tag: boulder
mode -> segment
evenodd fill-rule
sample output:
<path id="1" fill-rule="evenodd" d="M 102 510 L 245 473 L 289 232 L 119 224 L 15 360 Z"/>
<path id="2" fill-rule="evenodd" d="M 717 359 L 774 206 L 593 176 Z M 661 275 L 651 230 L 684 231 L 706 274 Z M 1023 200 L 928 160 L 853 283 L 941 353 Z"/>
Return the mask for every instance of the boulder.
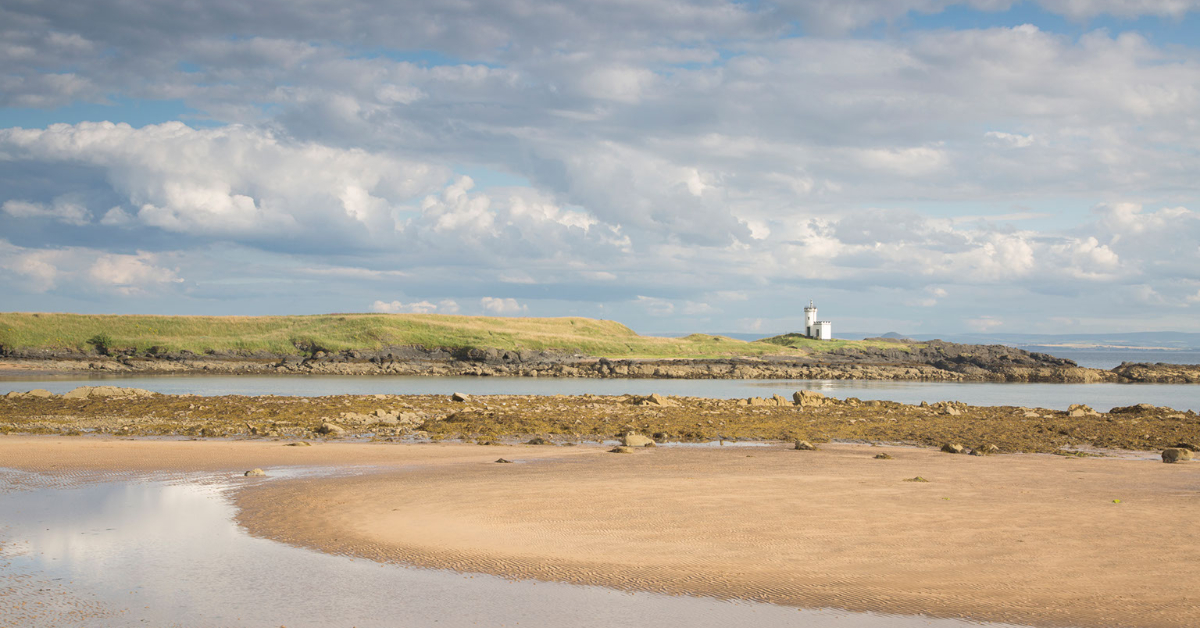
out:
<path id="1" fill-rule="evenodd" d="M 946 453 L 955 454 L 962 454 L 966 452 L 966 448 L 965 448 L 960 444 L 945 443 L 941 448 L 941 451 Z"/>
<path id="2" fill-rule="evenodd" d="M 511 462 L 513 461 L 502 458 L 500 458 L 495 461 L 497 463 L 502 463 L 506 464 L 509 463 L 513 463 Z"/>
<path id="3" fill-rule="evenodd" d="M 814 451 L 818 449 L 815 445 L 811 444 L 809 441 L 801 440 L 795 440 L 794 450 L 810 451 Z"/>
<path id="4" fill-rule="evenodd" d="M 119 397 L 145 397 L 157 394 L 147 390 L 134 388 L 126 388 L 111 386 L 84 386 L 73 389 L 62 396 L 66 399 L 81 399 L 96 398 Z"/>
<path id="5" fill-rule="evenodd" d="M 656 445 L 655 441 L 645 436 L 631 432 L 622 436 L 622 445 L 629 447 L 652 447 Z"/>
<path id="6" fill-rule="evenodd" d="M 1193 454 L 1190 450 L 1181 448 L 1168 448 L 1163 450 L 1162 455 L 1162 461 L 1165 463 L 1173 463 L 1191 460 L 1193 459 Z"/>
<path id="7" fill-rule="evenodd" d="M 640 405 L 650 405 L 664 407 L 675 406 L 678 404 L 671 399 L 655 393 L 644 398 L 640 401 Z"/>
<path id="8" fill-rule="evenodd" d="M 255 468 L 245 472 L 243 476 L 250 477 L 258 477 L 267 476 L 263 469 L 259 468 Z"/>
<path id="9" fill-rule="evenodd" d="M 961 415 L 961 411 L 956 408 L 957 407 L 951 406 L 946 406 L 942 411 L 943 414 L 951 416 L 957 416 Z"/>
<path id="10" fill-rule="evenodd" d="M 25 397 L 40 398 L 48 398 L 54 396 L 53 393 L 43 389 L 33 389 L 24 394 Z"/>
<path id="11" fill-rule="evenodd" d="M 815 407 L 825 405 L 830 402 L 824 395 L 818 392 L 809 390 L 798 391 L 793 394 L 793 404 L 802 407 Z"/>
<path id="12" fill-rule="evenodd" d="M 541 437 L 535 437 L 526 442 L 526 444 L 531 445 L 548 445 L 553 444 L 549 441 Z"/>
<path id="13" fill-rule="evenodd" d="M 325 421 L 316 431 L 317 433 L 322 434 L 335 436 L 339 436 L 345 433 L 345 429 L 337 425 Z"/>
<path id="14" fill-rule="evenodd" d="M 886 453 L 880 453 L 876 455 L 875 454 L 874 459 L 881 459 L 885 460 L 892 459 L 893 457 Z"/>
<path id="15" fill-rule="evenodd" d="M 1100 416 L 1100 414 L 1088 406 L 1083 404 L 1072 404 L 1068 409 L 1068 415 L 1073 418 L 1077 418 L 1089 416 Z"/>
<path id="16" fill-rule="evenodd" d="M 633 448 L 625 446 L 617 446 L 610 450 L 609 449 L 609 453 L 628 454 L 633 453 Z"/>
<path id="17" fill-rule="evenodd" d="M 466 402 L 470 400 L 470 397 L 465 394 L 456 392 L 451 395 L 451 400 L 455 402 Z"/>

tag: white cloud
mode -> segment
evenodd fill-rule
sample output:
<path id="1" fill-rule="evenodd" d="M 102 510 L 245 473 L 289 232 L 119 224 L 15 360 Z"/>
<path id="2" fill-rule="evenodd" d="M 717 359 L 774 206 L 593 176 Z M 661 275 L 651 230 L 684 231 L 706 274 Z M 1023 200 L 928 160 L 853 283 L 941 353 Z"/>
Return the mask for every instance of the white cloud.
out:
<path id="1" fill-rule="evenodd" d="M 527 313 L 529 308 L 525 305 L 521 304 L 515 299 L 507 298 L 483 297 L 480 302 L 484 312 L 500 316 L 504 316 Z"/>
<path id="2" fill-rule="evenodd" d="M 184 280 L 179 278 L 174 270 L 157 265 L 157 255 L 141 252 L 135 255 L 108 254 L 100 256 L 88 269 L 88 276 L 92 281 L 112 289 L 123 295 L 139 295 L 162 284 L 180 283 Z"/>
<path id="3" fill-rule="evenodd" d="M 1036 140 L 1033 135 L 1024 135 L 993 131 L 985 133 L 985 137 L 993 140 L 995 144 L 1017 148 L 1025 148 L 1033 145 Z"/>
<path id="4" fill-rule="evenodd" d="M 0 267 L 7 271 L 11 278 L 19 278 L 22 289 L 35 293 L 44 293 L 55 288 L 60 273 L 55 260 L 61 256 L 60 252 L 51 250 L 33 251 L 14 246 L 0 239 Z"/>
<path id="5" fill-rule="evenodd" d="M 100 168 L 129 205 L 137 208 L 136 219 L 144 225 L 187 234 L 258 238 L 297 235 L 329 237 L 340 231 L 390 231 L 393 224 L 390 209 L 437 185 L 446 176 L 443 169 L 356 149 L 339 149 L 312 143 L 285 141 L 270 133 L 238 126 L 196 130 L 178 122 L 134 128 L 125 124 L 83 122 L 75 125 L 57 124 L 45 129 L 0 129 L 0 150 L 20 159 L 50 163 L 78 163 Z M 122 215 L 110 211 L 109 224 L 122 222 Z M 63 209 L 59 214 L 79 217 L 80 211 Z"/>
<path id="6" fill-rule="evenodd" d="M 89 224 L 91 215 L 83 205 L 66 197 L 59 197 L 50 205 L 19 200 L 7 200 L 0 208 L 3 212 L 15 217 L 28 218 L 49 218 L 65 224 L 80 226 Z"/>
<path id="7" fill-rule="evenodd" d="M 646 312 L 652 316 L 668 316 L 673 314 L 675 310 L 675 305 L 668 300 L 660 298 L 637 295 L 635 301 L 635 303 L 642 307 Z"/>
<path id="8" fill-rule="evenodd" d="M 411 313 L 426 314 L 431 313 L 454 314 L 460 310 L 456 301 L 445 299 L 435 303 L 425 300 L 417 302 L 405 303 L 396 300 L 388 302 L 377 300 L 371 306 L 371 311 L 382 313 Z"/>
<path id="9" fill-rule="evenodd" d="M 137 11 L 114 0 L 96 0 L 90 20 L 71 21 L 35 3 L 4 14 L 12 26 L 0 34 L 0 105 L 103 103 L 125 116 L 127 102 L 178 101 L 201 123 L 132 126 L 88 123 L 0 131 L 0 222 L 21 250 L 4 254 L 6 285 L 86 296 L 109 285 L 89 275 L 100 257 L 153 249 L 159 257 L 141 263 L 196 280 L 197 274 L 278 289 L 316 289 L 346 310 L 373 301 L 386 280 L 453 286 L 463 304 L 494 293 L 496 281 L 553 287 L 562 314 L 626 307 L 632 325 L 653 316 L 712 316 L 714 327 L 742 320 L 786 321 L 796 287 L 868 308 L 897 308 L 898 314 L 957 326 L 938 307 L 953 292 L 956 307 L 993 313 L 1001 299 L 1035 301 L 1047 321 L 1052 308 L 1093 306 L 1117 291 L 1142 315 L 1154 316 L 1153 299 L 1139 299 L 1133 286 L 1145 285 L 1166 303 L 1187 302 L 1200 265 L 1197 173 L 1200 155 L 1195 113 L 1200 107 L 1200 55 L 1191 44 L 1163 45 L 1134 31 L 1154 22 L 1122 23 L 1080 35 L 1036 26 L 953 28 L 916 31 L 904 16 L 966 7 L 1004 11 L 1008 0 L 926 0 L 783 3 L 681 2 L 573 4 L 413 3 L 382 9 L 375 3 L 345 0 L 334 13 L 306 3 L 243 10 L 220 2 Z M 1041 6 L 1081 21 L 1101 14 L 1179 16 L 1195 7 L 1193 0 L 1045 0 Z M 388 53 L 397 41 L 475 63 L 405 62 Z M 379 301 L 385 311 L 447 310 L 433 300 Z M 233 242 L 244 257 L 230 259 L 196 252 Z M 514 174 L 503 184 L 451 172 Z M 203 303 L 217 309 L 234 297 L 206 293 Z M 894 19 L 869 36 L 839 34 Z"/>
<path id="10" fill-rule="evenodd" d="M 991 316 L 984 316 L 967 320 L 966 323 L 969 328 L 975 331 L 985 333 L 1004 325 L 1004 321 L 998 318 Z"/>
<path id="11" fill-rule="evenodd" d="M 693 316 L 706 315 L 718 312 L 718 309 L 707 303 L 702 302 L 686 301 L 681 310 L 684 315 Z"/>
<path id="12" fill-rule="evenodd" d="M 495 221 L 495 213 L 490 210 L 490 198 L 485 195 L 471 195 L 467 193 L 475 186 L 473 180 L 467 176 L 460 176 L 453 184 L 445 188 L 439 198 L 432 195 L 425 198 L 421 206 L 422 213 L 433 222 L 433 231 L 438 232 L 456 231 L 479 232 L 490 232 Z"/>
<path id="13" fill-rule="evenodd" d="M 926 296 L 922 298 L 912 299 L 906 302 L 909 305 L 923 307 L 927 308 L 936 306 L 940 300 L 949 294 L 944 288 L 932 286 L 923 289 Z"/>
<path id="14" fill-rule="evenodd" d="M 0 267 L 11 272 L 11 277 L 0 276 L 0 283 L 5 279 L 17 279 L 15 287 L 20 291 L 38 294 L 52 292 L 92 297 L 113 296 L 167 296 L 167 288 L 184 281 L 178 274 L 178 269 L 165 266 L 171 256 L 147 252 L 132 254 L 115 254 L 82 247 L 72 247 L 38 250 L 17 246 L 0 239 Z"/>

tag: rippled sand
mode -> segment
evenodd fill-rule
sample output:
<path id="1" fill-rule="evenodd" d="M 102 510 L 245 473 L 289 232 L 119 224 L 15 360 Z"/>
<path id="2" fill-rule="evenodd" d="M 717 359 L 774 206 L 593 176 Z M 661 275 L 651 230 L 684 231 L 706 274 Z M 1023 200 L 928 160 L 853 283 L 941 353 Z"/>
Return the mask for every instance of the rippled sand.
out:
<path id="1" fill-rule="evenodd" d="M 240 492 L 241 522 L 255 534 L 336 553 L 486 573 L 641 590 L 759 600 L 786 605 L 925 614 L 1052 626 L 1200 626 L 1200 549 L 1193 541 L 1196 516 L 1200 513 L 1200 464 L 1165 465 L 1151 460 L 1080 459 L 1040 455 L 958 456 L 913 448 L 830 445 L 811 453 L 784 448 L 656 448 L 622 456 L 591 447 L 331 444 L 288 448 L 277 442 L 160 442 L 0 437 L 0 456 L 6 466 L 72 474 L 264 467 L 283 465 L 372 465 L 375 471 L 361 475 L 268 482 Z M 873 458 L 881 450 L 894 456 L 888 461 Z M 518 464 L 494 464 L 500 455 Z M 918 475 L 929 482 L 905 482 Z"/>

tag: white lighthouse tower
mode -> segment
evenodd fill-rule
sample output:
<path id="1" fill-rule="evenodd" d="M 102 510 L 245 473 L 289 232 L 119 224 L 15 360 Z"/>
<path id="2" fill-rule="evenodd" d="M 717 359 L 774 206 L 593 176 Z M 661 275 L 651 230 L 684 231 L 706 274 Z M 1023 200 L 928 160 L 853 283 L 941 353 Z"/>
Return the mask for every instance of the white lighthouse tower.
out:
<path id="1" fill-rule="evenodd" d="M 811 300 L 809 306 L 804 308 L 805 318 L 805 335 L 810 338 L 820 340 L 832 340 L 831 321 L 821 321 L 817 320 L 817 309 Z"/>

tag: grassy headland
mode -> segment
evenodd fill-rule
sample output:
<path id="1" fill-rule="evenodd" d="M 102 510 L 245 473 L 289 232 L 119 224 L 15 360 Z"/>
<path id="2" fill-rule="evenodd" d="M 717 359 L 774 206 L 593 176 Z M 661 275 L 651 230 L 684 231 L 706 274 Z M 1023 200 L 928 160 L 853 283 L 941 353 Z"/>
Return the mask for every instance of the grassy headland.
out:
<path id="1" fill-rule="evenodd" d="M 700 333 L 679 338 L 643 337 L 618 322 L 575 317 L 557 318 L 516 318 L 457 316 L 426 314 L 346 314 L 250 317 L 107 315 L 88 315 L 49 313 L 0 313 L 0 347 L 10 350 L 127 351 L 162 353 L 189 351 L 198 354 L 207 353 L 305 355 L 314 351 L 375 350 L 390 346 L 416 345 L 454 349 L 547 350 L 576 351 L 592 356 L 616 358 L 713 358 L 737 356 L 800 355 L 853 346 L 903 345 L 868 341 L 812 341 L 792 334 L 754 343 Z"/>

